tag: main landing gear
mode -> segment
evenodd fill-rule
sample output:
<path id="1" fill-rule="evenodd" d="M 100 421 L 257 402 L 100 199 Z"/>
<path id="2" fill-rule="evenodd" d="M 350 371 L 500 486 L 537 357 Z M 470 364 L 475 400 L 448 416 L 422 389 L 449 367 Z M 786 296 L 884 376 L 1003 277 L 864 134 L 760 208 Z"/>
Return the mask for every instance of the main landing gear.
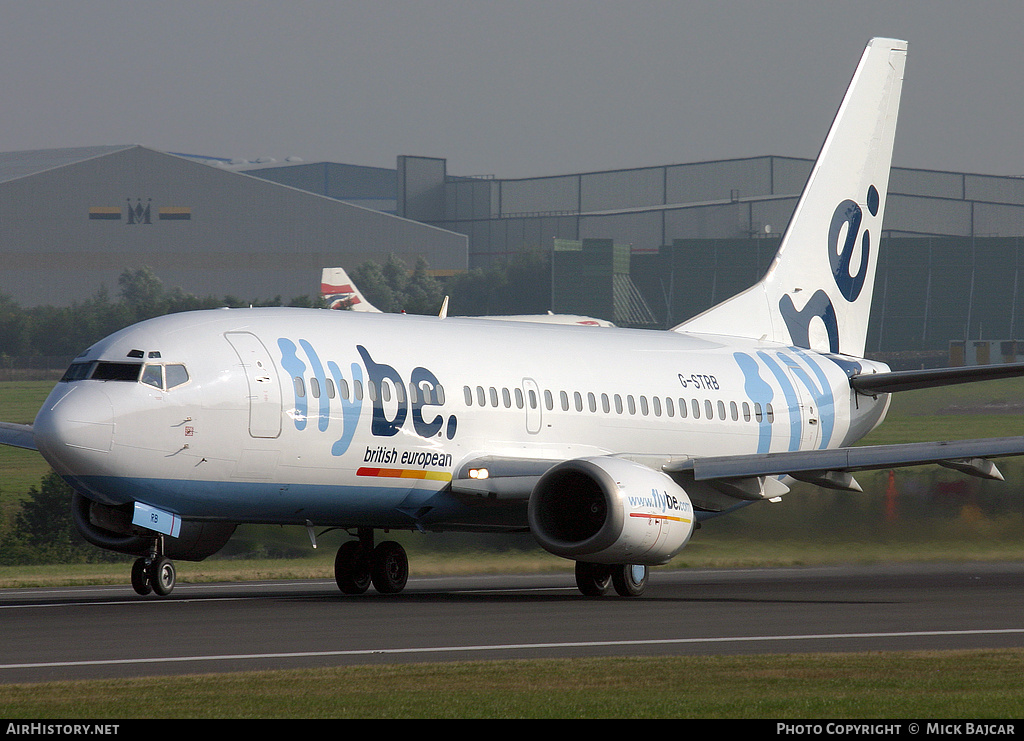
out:
<path id="1" fill-rule="evenodd" d="M 619 596 L 634 597 L 642 594 L 646 585 L 649 569 L 644 565 L 624 564 L 613 565 L 582 562 L 575 562 L 575 576 L 578 589 L 586 596 L 596 597 L 605 595 L 611 586 Z"/>
<path id="2" fill-rule="evenodd" d="M 395 594 L 403 590 L 408 580 L 408 559 L 404 548 L 396 541 L 383 541 L 375 546 L 373 542 L 373 531 L 368 529 L 359 529 L 358 540 L 347 541 L 340 546 L 335 559 L 335 576 L 339 589 L 346 594 L 361 594 L 367 591 L 371 583 L 377 592 L 384 594 Z"/>
<path id="3" fill-rule="evenodd" d="M 153 592 L 160 596 L 166 596 L 170 594 L 174 587 L 176 580 L 176 572 L 173 561 L 160 553 L 162 542 L 161 538 L 156 539 L 149 555 L 139 558 L 134 562 L 131 573 L 131 581 L 133 589 L 140 595 L 147 595 Z"/>

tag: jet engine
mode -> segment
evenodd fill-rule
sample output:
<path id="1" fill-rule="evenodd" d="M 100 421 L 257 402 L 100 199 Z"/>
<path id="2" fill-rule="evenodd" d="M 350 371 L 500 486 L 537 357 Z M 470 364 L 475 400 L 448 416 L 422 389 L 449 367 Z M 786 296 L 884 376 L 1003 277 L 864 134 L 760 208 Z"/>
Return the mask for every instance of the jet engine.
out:
<path id="1" fill-rule="evenodd" d="M 665 563 L 687 544 L 695 526 L 693 509 L 686 492 L 665 474 L 635 462 L 607 456 L 568 460 L 551 468 L 541 477 L 532 492 L 528 508 L 529 525 L 541 547 L 558 556 L 591 563 L 656 565 Z"/>
<path id="2" fill-rule="evenodd" d="M 74 491 L 72 502 L 73 519 L 76 527 L 86 541 L 101 548 L 136 556 L 145 556 L 149 554 L 154 534 L 132 524 L 132 507 L 115 507 L 96 502 Z M 183 520 L 179 537 L 166 537 L 161 551 L 167 558 L 191 561 L 200 561 L 219 551 L 226 543 L 236 528 L 235 524 Z"/>

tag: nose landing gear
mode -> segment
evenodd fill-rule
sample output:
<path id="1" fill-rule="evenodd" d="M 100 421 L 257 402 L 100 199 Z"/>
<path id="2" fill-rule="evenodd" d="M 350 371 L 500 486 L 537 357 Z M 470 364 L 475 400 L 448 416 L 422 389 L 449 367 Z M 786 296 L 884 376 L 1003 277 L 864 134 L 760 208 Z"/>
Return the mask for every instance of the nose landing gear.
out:
<path id="1" fill-rule="evenodd" d="M 141 595 L 147 595 L 153 592 L 160 596 L 168 596 L 175 586 L 176 578 L 176 571 L 172 560 L 155 552 L 148 556 L 138 558 L 133 564 L 131 572 L 131 581 L 134 591 Z"/>

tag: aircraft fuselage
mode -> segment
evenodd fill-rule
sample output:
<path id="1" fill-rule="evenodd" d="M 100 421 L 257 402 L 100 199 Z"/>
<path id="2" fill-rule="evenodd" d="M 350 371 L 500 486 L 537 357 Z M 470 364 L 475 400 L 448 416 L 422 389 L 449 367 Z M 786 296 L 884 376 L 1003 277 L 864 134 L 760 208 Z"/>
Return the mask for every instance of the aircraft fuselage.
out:
<path id="1" fill-rule="evenodd" d="M 39 448 L 51 465 L 91 499 L 114 506 L 138 501 L 195 520 L 439 529 L 450 527 L 525 527 L 525 502 L 505 506 L 501 514 L 449 493 L 461 465 L 478 457 L 561 460 L 636 451 L 656 459 L 832 448 L 849 444 L 881 422 L 889 397 L 854 397 L 846 369 L 869 363 L 754 341 L 641 330 L 602 329 L 312 310 L 248 309 L 179 314 L 150 320 L 112 335 L 83 354 L 41 408 L 34 427 Z"/>

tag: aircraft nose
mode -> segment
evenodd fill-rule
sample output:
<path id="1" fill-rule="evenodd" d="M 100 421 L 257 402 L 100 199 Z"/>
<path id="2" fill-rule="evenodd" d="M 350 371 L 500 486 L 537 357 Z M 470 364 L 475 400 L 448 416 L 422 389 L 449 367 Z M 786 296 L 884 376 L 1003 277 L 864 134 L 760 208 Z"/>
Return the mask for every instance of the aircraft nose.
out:
<path id="1" fill-rule="evenodd" d="M 106 393 L 99 387 L 86 387 L 81 384 L 65 384 L 54 390 L 37 415 L 34 425 L 34 430 L 37 447 L 50 464 L 61 473 L 82 473 L 79 469 L 83 461 L 93 458 L 96 453 L 109 453 L 112 446 L 114 426 L 112 405 Z"/>

